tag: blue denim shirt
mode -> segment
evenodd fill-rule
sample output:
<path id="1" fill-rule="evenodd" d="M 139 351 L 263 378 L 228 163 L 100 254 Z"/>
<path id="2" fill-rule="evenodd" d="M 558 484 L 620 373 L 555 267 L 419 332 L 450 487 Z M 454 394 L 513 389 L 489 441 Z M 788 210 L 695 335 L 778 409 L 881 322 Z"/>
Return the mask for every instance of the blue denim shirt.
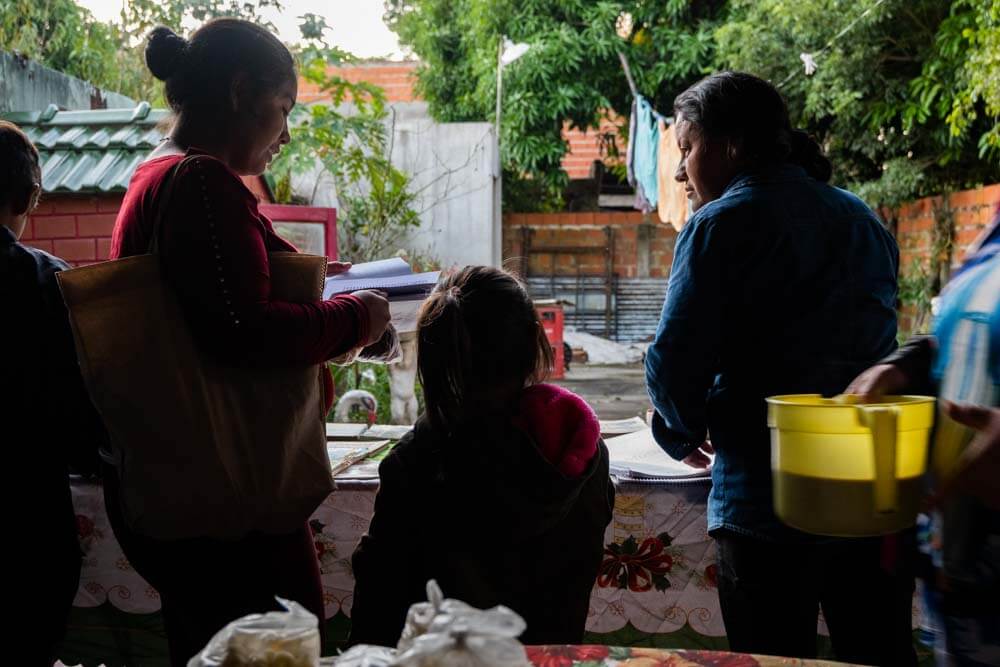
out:
<path id="1" fill-rule="evenodd" d="M 839 394 L 855 376 L 895 349 L 898 249 L 894 240 L 867 205 L 848 192 L 811 179 L 801 168 L 787 164 L 735 177 L 721 197 L 696 211 L 678 237 L 661 321 L 646 357 L 646 384 L 656 412 L 652 431 L 658 444 L 675 459 L 685 458 L 709 436 L 716 451 L 708 510 L 709 531 L 723 528 L 762 539 L 795 540 L 806 537 L 780 523 L 773 512 L 766 396 L 795 393 Z"/>

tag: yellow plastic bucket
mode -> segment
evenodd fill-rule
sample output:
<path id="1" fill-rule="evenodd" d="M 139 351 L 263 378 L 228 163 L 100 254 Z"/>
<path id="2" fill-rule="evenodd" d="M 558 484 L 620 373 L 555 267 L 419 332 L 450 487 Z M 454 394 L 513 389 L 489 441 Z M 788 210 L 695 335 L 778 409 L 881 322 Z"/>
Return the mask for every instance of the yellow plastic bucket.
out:
<path id="1" fill-rule="evenodd" d="M 780 520 L 794 528 L 814 534 L 848 537 L 881 535 L 899 531 L 914 525 L 923 493 L 922 478 L 926 469 L 929 435 L 934 421 L 935 399 L 921 396 L 887 396 L 876 402 L 859 403 L 856 396 L 841 396 L 829 399 L 816 395 L 787 395 L 768 398 L 768 424 L 771 429 L 774 509 Z"/>

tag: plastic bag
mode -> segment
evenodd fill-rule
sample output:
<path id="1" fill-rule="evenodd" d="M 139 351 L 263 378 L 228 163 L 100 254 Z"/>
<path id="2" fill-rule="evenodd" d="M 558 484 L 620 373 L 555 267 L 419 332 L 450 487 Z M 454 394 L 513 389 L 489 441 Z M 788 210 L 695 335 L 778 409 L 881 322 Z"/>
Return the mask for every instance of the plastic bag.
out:
<path id="1" fill-rule="evenodd" d="M 320 638 L 317 618 L 296 602 L 277 598 L 280 604 L 287 610 L 248 615 L 230 623 L 215 635 L 203 651 L 189 661 L 188 667 L 318 667 L 320 663 Z"/>
<path id="2" fill-rule="evenodd" d="M 372 363 L 393 364 L 403 357 L 398 334 L 393 325 L 389 324 L 379 340 L 363 348 L 355 348 L 332 360 L 333 365 L 346 366 L 358 361 Z"/>
<path id="3" fill-rule="evenodd" d="M 427 585 L 429 602 L 411 605 L 398 647 L 395 664 L 404 667 L 520 667 L 529 665 L 523 646 L 515 639 L 527 628 L 524 620 L 510 609 L 500 606 L 487 610 L 479 610 L 457 600 L 444 599 L 439 586 L 432 579 Z"/>

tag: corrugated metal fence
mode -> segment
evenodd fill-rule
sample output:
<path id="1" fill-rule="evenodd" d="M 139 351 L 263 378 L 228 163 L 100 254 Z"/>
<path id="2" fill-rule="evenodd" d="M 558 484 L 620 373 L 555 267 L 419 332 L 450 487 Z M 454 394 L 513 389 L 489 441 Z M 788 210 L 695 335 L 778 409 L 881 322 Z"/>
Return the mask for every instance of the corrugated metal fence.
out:
<path id="1" fill-rule="evenodd" d="M 665 295 L 667 280 L 663 278 L 623 278 L 613 277 L 612 281 L 610 318 L 606 317 L 606 279 L 602 276 L 532 276 L 527 280 L 529 291 L 534 299 L 559 299 L 565 302 L 565 323 L 579 330 L 620 342 L 640 342 L 650 340 L 655 332 Z"/>

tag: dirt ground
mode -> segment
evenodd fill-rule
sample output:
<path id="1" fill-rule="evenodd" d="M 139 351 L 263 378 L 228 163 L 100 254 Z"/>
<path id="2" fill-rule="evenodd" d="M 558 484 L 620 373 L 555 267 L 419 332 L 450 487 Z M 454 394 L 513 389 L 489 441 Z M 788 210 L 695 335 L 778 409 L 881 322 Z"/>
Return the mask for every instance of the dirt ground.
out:
<path id="1" fill-rule="evenodd" d="M 646 410 L 650 406 L 645 386 L 643 366 L 639 364 L 624 366 L 594 366 L 583 364 L 574 364 L 564 379 L 553 382 L 580 395 L 590 404 L 601 419 L 618 419 L 636 416 L 645 417 Z"/>

